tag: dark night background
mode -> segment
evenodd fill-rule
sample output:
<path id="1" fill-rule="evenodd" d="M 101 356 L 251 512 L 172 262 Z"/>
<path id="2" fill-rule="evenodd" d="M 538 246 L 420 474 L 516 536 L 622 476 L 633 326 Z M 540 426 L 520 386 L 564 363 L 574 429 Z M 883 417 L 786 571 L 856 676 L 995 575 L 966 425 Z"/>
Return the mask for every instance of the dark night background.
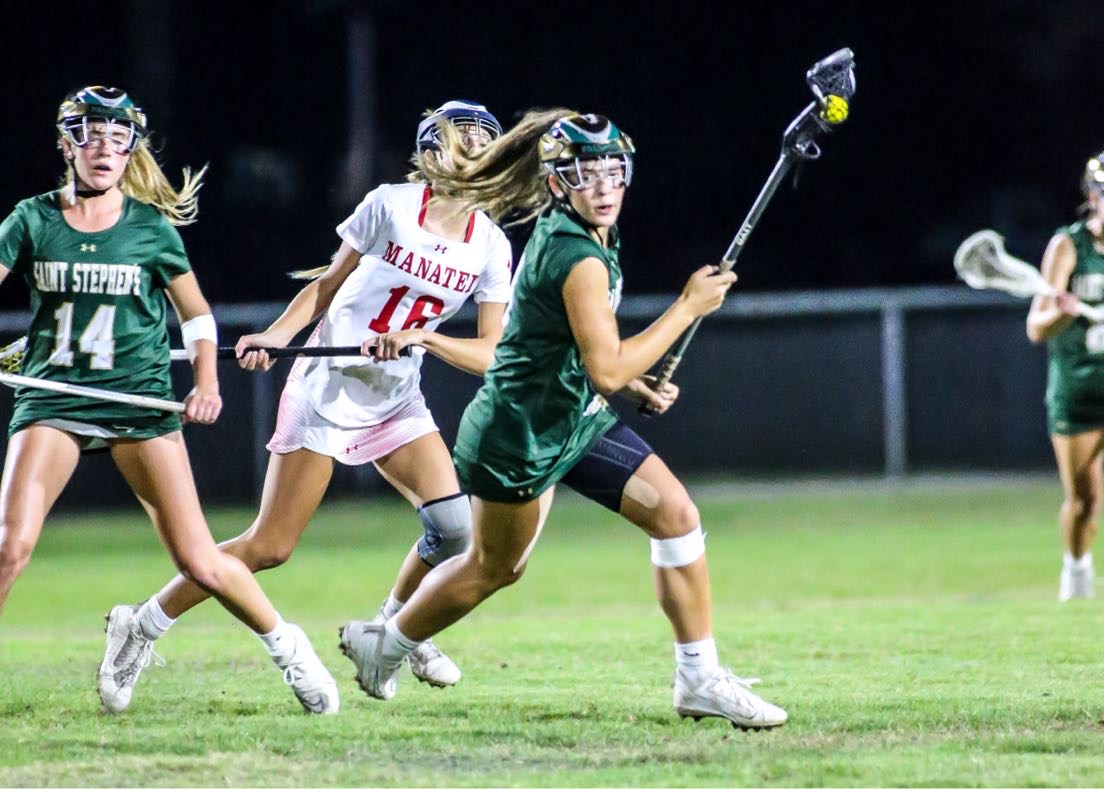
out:
<path id="1" fill-rule="evenodd" d="M 675 291 L 692 269 L 722 254 L 778 155 L 781 131 L 809 100 L 803 72 L 811 63 L 845 45 L 855 50 L 859 85 L 848 124 L 823 142 L 824 157 L 804 167 L 797 192 L 785 187 L 776 197 L 740 261 L 741 289 L 755 291 L 950 283 L 953 248 L 970 232 L 990 225 L 1006 235 L 1010 252 L 1036 262 L 1053 228 L 1075 218 L 1083 161 L 1104 146 L 1101 93 L 1104 88 L 1104 31 L 1099 2 L 970 2 L 940 13 L 925 4 L 812 3 L 485 3 L 304 1 L 248 4 L 120 0 L 114 3 L 27 5 L 6 9 L 6 45 L 0 52 L 8 108 L 0 121 L 6 152 L 0 209 L 5 215 L 19 199 L 53 188 L 62 170 L 52 125 L 59 100 L 71 89 L 94 83 L 122 86 L 147 110 L 165 171 L 178 184 L 181 166 L 211 164 L 198 223 L 182 233 L 209 300 L 216 303 L 288 299 L 296 289 L 283 272 L 324 263 L 339 243 L 333 229 L 375 183 L 402 179 L 421 111 L 454 97 L 482 100 L 507 126 L 527 107 L 562 105 L 609 115 L 638 143 L 637 174 L 622 216 L 627 293 Z M 0 308 L 25 307 L 24 287 L 0 288 Z M 511 237 L 524 244 L 525 227 Z"/>

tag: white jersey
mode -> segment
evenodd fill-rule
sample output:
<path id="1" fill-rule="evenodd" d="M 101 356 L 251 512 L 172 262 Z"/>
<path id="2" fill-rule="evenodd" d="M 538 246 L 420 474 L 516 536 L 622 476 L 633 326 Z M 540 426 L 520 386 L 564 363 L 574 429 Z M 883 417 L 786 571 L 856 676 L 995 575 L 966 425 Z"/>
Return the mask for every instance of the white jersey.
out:
<path id="1" fill-rule="evenodd" d="M 503 232 L 481 211 L 470 216 L 464 241 L 445 239 L 422 228 L 429 191 L 423 184 L 382 185 L 366 195 L 353 214 L 336 228 L 340 238 L 363 255 L 358 266 L 341 285 L 308 343 L 326 346 L 357 346 L 373 336 L 414 327 L 431 331 L 458 311 L 470 295 L 478 302 L 508 303 L 510 294 L 511 248 Z M 411 348 L 412 356 L 379 363 L 365 357 L 300 358 L 291 374 L 301 380 L 313 408 L 329 422 L 344 428 L 370 426 L 384 421 L 420 390 L 420 369 L 425 349 Z"/>

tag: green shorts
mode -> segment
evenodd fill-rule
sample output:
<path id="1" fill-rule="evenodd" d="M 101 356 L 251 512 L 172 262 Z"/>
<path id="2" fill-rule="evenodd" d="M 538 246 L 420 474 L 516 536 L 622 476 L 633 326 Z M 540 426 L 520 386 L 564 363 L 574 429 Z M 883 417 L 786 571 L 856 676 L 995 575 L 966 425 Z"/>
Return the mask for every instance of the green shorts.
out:
<path id="1" fill-rule="evenodd" d="M 607 411 L 613 421 L 609 421 L 605 418 L 588 420 L 563 450 L 543 460 L 538 460 L 518 453 L 518 447 L 498 445 L 482 436 L 475 452 L 467 452 L 472 444 L 458 440 L 453 448 L 453 459 L 462 491 L 488 501 L 504 503 L 520 503 L 536 499 L 547 489 L 562 480 L 616 422 L 616 416 Z"/>
<path id="2" fill-rule="evenodd" d="M 88 409 L 86 400 L 79 409 L 48 408 L 39 403 L 17 403 L 8 426 L 8 437 L 34 424 L 44 424 L 81 437 L 82 449 L 104 448 L 110 439 L 149 439 L 181 430 L 182 426 L 179 414 L 152 409 L 133 407 L 123 413 L 96 413 L 96 409 Z"/>
<path id="3" fill-rule="evenodd" d="M 1047 423 L 1048 433 L 1069 436 L 1104 429 L 1104 402 L 1096 401 L 1087 402 L 1081 401 L 1052 400 L 1047 398 Z"/>

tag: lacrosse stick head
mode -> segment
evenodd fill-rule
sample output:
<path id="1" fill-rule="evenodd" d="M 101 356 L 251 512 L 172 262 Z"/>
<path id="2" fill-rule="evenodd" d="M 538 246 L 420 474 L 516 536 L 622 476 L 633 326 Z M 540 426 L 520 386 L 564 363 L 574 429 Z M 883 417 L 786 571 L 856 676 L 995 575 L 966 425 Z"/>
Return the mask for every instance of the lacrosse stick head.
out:
<path id="1" fill-rule="evenodd" d="M 0 372 L 14 374 L 20 373 L 24 353 L 27 343 L 27 338 L 23 337 L 0 349 Z"/>
<path id="2" fill-rule="evenodd" d="M 1028 264 L 1009 255 L 1005 250 L 1003 238 L 993 230 L 988 229 L 974 233 L 959 245 L 954 258 L 954 266 L 959 277 L 969 286 L 976 289 L 997 289 L 1024 298 L 1051 291 L 1050 287 L 1038 270 Z"/>
<path id="3" fill-rule="evenodd" d="M 815 98 L 788 127 L 783 136 L 783 148 L 789 155 L 808 160 L 819 158 L 821 152 L 815 138 L 818 134 L 832 130 L 846 121 L 849 116 L 850 100 L 856 89 L 853 53 L 849 48 L 844 48 L 815 63 L 806 73 L 806 82 Z"/>
<path id="4" fill-rule="evenodd" d="M 814 64 L 806 73 L 806 81 L 818 104 L 816 118 L 826 130 L 843 123 L 849 116 L 849 102 L 856 89 L 855 67 L 853 52 L 848 48 L 843 48 Z"/>

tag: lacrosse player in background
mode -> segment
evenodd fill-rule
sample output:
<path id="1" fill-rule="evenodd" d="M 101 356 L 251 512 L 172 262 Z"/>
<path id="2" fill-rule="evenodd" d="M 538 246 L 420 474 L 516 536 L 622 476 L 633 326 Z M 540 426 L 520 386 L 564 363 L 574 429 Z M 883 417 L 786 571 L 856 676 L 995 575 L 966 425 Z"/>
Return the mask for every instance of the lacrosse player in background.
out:
<path id="1" fill-rule="evenodd" d="M 1035 295 L 1027 320 L 1027 333 L 1032 342 L 1047 341 L 1049 358 L 1046 397 L 1048 427 L 1057 460 L 1064 497 L 1059 517 L 1064 547 L 1063 565 L 1060 576 L 1059 601 L 1094 596 L 1094 573 L 1091 550 L 1097 527 L 1096 517 L 1102 490 L 1102 456 L 1104 448 L 1104 324 L 1095 324 L 1077 314 L 1078 303 L 1094 305 L 1104 302 L 1104 152 L 1088 160 L 1082 182 L 1087 199 L 1086 218 L 1058 231 L 1047 246 L 1041 265 L 1042 276 L 1058 291 L 1058 296 Z"/>
<path id="2" fill-rule="evenodd" d="M 249 530 L 219 546 L 255 572 L 284 564 L 323 499 L 337 461 L 351 466 L 372 462 L 386 480 L 416 508 L 425 533 L 410 550 L 377 617 L 380 622 L 396 614 L 431 568 L 464 551 L 470 540 L 470 504 L 459 485 L 449 454 L 420 390 L 420 365 L 426 351 L 465 371 L 482 376 L 491 361 L 509 296 L 512 253 L 504 233 L 481 211 L 462 211 L 459 203 L 436 190 L 425 169 L 438 155 L 439 125 L 451 124 L 469 152 L 481 149 L 502 133 L 498 121 L 480 104 L 450 100 L 421 121 L 416 138 L 415 170 L 406 184 L 380 185 L 336 229 L 342 242 L 330 266 L 297 273 L 310 281 L 266 332 L 241 337 L 236 346 L 243 369 L 268 370 L 274 362 L 267 353 L 249 348 L 281 348 L 321 315 L 307 345 L 361 345 L 365 356 L 300 358 L 293 367 L 282 394 L 259 513 Z M 206 590 L 181 574 L 142 606 L 153 610 L 162 628 L 148 637 L 160 637 L 176 618 L 210 596 Z M 443 688 L 460 680 L 460 669 L 428 640 L 410 655 L 410 668 L 418 679 Z M 435 333 L 439 323 L 456 313 L 471 296 L 479 306 L 476 338 L 452 338 Z"/>
<path id="3" fill-rule="evenodd" d="M 710 588 L 700 516 L 684 487 L 648 445 L 611 410 L 604 397 L 618 392 L 661 413 L 678 397 L 674 385 L 653 393 L 644 375 L 698 316 L 717 310 L 736 276 L 708 266 L 696 271 L 675 303 L 643 333 L 621 340 L 615 316 L 622 287 L 617 221 L 632 174 L 634 144 L 604 117 L 556 111 L 528 113 L 515 128 L 476 156 L 466 155 L 455 138 L 449 141 L 448 154 L 432 164 L 430 179 L 498 219 L 513 210 L 539 217 L 517 272 L 505 331 L 482 387 L 463 415 L 453 455 L 464 489 L 472 494 L 473 542 L 466 554 L 431 571 L 402 611 L 385 623 L 354 621 L 342 628 L 341 649 L 356 665 L 358 682 L 367 693 L 383 700 L 393 697 L 401 661 L 425 640 L 464 616 L 490 595 L 520 578 L 548 513 L 555 484 L 560 481 L 631 521 L 651 537 L 651 554 L 657 597 L 675 632 L 674 705 L 680 716 L 720 716 L 743 728 L 767 728 L 785 723 L 787 713 L 749 691 L 750 684 L 720 666 L 712 634 Z"/>
<path id="4" fill-rule="evenodd" d="M 164 292 L 178 313 L 193 366 L 196 384 L 185 400 L 184 420 L 212 424 L 222 408 L 216 372 L 216 327 L 174 226 L 194 222 L 203 172 L 186 172 L 179 192 L 171 186 L 148 148 L 146 116 L 122 90 L 96 86 L 74 92 L 61 103 L 57 118 L 58 144 L 68 168 L 62 188 L 21 201 L 0 227 L 0 279 L 15 271 L 30 287 L 33 316 L 22 367 L 26 376 L 157 398 L 171 397 Z M 173 560 L 183 573 L 257 633 L 303 706 L 311 712 L 336 712 L 339 702 L 335 684 L 299 627 L 283 622 L 243 562 L 217 549 L 201 510 L 177 414 L 22 386 L 16 393 L 0 495 L 0 607 L 30 558 L 47 514 L 76 469 L 82 450 L 107 447 L 123 476 L 152 519 Z M 100 668 L 99 689 L 105 708 L 118 713 L 128 706 L 137 669 L 153 658 L 149 635 L 160 626 L 144 612 L 128 606 L 114 608 L 108 619 L 107 653 Z"/>

